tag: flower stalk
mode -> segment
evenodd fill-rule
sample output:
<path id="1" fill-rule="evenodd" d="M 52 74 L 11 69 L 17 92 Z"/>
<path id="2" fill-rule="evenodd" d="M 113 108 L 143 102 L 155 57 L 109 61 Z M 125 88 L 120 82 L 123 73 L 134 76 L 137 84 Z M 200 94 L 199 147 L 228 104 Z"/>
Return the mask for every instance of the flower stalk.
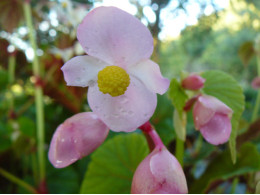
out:
<path id="1" fill-rule="evenodd" d="M 176 152 L 175 150 L 176 157 L 179 162 L 182 167 L 183 165 L 184 149 L 184 141 L 180 139 L 177 137 L 176 138 Z"/>
<path id="2" fill-rule="evenodd" d="M 45 164 L 44 143 L 44 118 L 43 97 L 43 91 L 41 86 L 37 85 L 35 88 L 35 93 L 36 111 L 36 115 L 37 135 L 37 148 L 38 156 L 39 168 L 39 172 L 40 182 L 44 180 L 45 180 Z M 35 36 L 35 33 L 32 20 L 30 1 L 29 2 L 28 0 L 24 2 L 24 10 L 26 22 L 29 32 L 29 39 L 34 52 L 34 58 L 32 63 L 33 67 L 33 73 L 35 77 L 39 77 L 41 76 L 40 71 L 40 66 L 38 58 L 36 54 L 37 48 Z"/>
<path id="3" fill-rule="evenodd" d="M 162 149 L 164 146 L 164 145 L 158 134 L 152 126 L 149 121 L 147 122 L 143 125 L 138 128 L 141 129 L 144 133 L 148 134 L 151 139 L 153 142 L 156 148 Z"/>

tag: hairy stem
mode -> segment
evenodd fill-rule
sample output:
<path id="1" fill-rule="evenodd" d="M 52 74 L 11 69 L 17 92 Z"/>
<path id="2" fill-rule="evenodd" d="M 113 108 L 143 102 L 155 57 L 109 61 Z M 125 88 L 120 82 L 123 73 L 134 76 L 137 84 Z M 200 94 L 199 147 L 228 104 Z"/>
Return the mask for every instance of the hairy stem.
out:
<path id="1" fill-rule="evenodd" d="M 148 135 L 150 139 L 147 139 L 148 143 L 150 147 L 151 144 L 149 144 L 150 142 L 150 140 L 152 140 L 154 144 L 155 147 L 160 148 L 160 149 L 164 147 L 164 145 L 159 136 L 155 130 L 152 126 L 149 121 L 147 122 L 143 125 L 139 127 L 144 133 Z M 150 148 L 151 150 L 151 147 Z"/>
<path id="2" fill-rule="evenodd" d="M 40 181 L 45 180 L 45 164 L 44 143 L 44 117 L 43 98 L 43 94 L 42 87 L 37 85 L 36 84 L 35 91 L 36 112 L 37 137 L 37 149 L 38 155 L 39 169 L 39 173 Z M 36 54 L 37 48 L 36 42 L 35 33 L 33 25 L 31 12 L 30 1 L 25 1 L 24 4 L 24 10 L 26 22 L 29 32 L 29 37 L 31 45 L 34 51 L 34 58 L 32 63 L 33 67 L 33 73 L 36 78 L 38 78 L 41 76 L 40 73 L 40 67 L 38 58 Z"/>

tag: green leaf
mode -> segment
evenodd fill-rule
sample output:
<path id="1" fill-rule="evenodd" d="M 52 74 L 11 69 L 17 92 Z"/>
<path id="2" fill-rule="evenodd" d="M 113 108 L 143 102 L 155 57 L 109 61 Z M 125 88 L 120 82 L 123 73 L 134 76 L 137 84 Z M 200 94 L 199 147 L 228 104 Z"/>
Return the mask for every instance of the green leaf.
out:
<path id="1" fill-rule="evenodd" d="M 186 101 L 188 98 L 187 94 L 186 94 L 184 89 L 182 88 L 180 84 L 177 80 L 178 79 L 173 78 L 171 81 L 169 89 L 169 98 L 171 99 L 172 103 L 177 110 L 179 114 L 179 116 L 182 116 L 183 109 L 185 105 Z"/>
<path id="2" fill-rule="evenodd" d="M 126 193 L 130 193 L 132 178 L 136 168 L 139 164 L 148 154 L 149 150 L 145 139 L 143 135 L 135 133 L 130 134 L 124 134 L 116 136 L 112 138 L 106 142 L 93 153 L 91 157 L 92 160 L 89 165 L 84 179 L 82 184 L 80 193 L 90 193 L 109 194 Z"/>
<path id="3" fill-rule="evenodd" d="M 216 71 L 214 70 L 212 71 L 207 71 L 202 74 L 202 75 L 206 80 L 203 90 L 206 94 L 216 97 L 227 105 L 233 110 L 233 114 L 231 122 L 232 124 L 232 130 L 231 135 L 229 140 L 229 144 L 231 153 L 231 157 L 234 164 L 236 161 L 236 142 L 237 130 L 239 122 L 239 120 L 241 116 L 245 106 L 245 99 L 242 88 L 235 79 L 226 73 L 220 71 Z"/>
<path id="4" fill-rule="evenodd" d="M 189 193 L 197 194 L 200 193 L 205 193 L 205 192 L 212 182 L 216 180 L 226 180 L 229 178 L 236 176 L 243 175 L 243 174 L 258 171 L 260 168 L 260 157 L 258 152 L 256 146 L 250 143 L 245 143 L 241 148 L 239 153 L 238 154 L 238 160 L 236 164 L 234 165 L 230 159 L 229 157 L 229 153 L 230 152 L 226 151 L 217 156 L 208 166 L 206 170 L 202 176 L 197 180 L 193 182 L 189 189 Z"/>
<path id="5" fill-rule="evenodd" d="M 186 124 L 187 120 L 186 118 L 186 114 L 187 113 L 183 112 L 181 117 L 180 118 L 178 111 L 177 113 L 177 109 L 175 109 L 174 112 L 173 116 L 174 126 L 175 131 L 179 139 L 182 139 L 180 140 L 185 141 L 186 137 Z"/>
<path id="6" fill-rule="evenodd" d="M 169 99 L 169 97 L 168 99 L 165 93 L 164 95 L 160 96 L 158 96 L 157 105 L 155 112 L 153 116 L 150 121 L 154 125 L 157 132 L 165 145 L 168 145 L 175 137 L 174 129 L 173 127 L 172 112 L 174 108 Z"/>
<path id="7" fill-rule="evenodd" d="M 245 42 L 241 45 L 239 49 L 238 54 L 244 65 L 248 65 L 249 62 L 255 54 L 254 47 L 254 43 L 252 41 L 249 41 Z"/>

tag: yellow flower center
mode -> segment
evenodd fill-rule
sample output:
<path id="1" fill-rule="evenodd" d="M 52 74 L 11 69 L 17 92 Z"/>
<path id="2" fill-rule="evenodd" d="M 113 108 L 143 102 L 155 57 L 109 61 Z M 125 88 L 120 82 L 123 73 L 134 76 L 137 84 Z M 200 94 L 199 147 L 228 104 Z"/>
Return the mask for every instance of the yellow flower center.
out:
<path id="1" fill-rule="evenodd" d="M 99 90 L 105 94 L 107 94 L 107 93 L 114 97 L 119 96 L 124 94 L 128 87 L 130 83 L 130 78 L 126 71 L 122 68 L 117 66 L 108 66 L 103 69 L 103 70 L 100 71 L 99 70 L 97 83 L 98 83 Z"/>

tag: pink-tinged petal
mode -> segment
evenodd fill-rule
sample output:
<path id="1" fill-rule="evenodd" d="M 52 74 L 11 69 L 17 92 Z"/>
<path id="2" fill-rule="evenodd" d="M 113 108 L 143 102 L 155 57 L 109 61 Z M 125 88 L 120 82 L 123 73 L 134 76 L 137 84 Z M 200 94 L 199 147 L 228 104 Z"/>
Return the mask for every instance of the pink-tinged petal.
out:
<path id="1" fill-rule="evenodd" d="M 99 119 L 97 115 L 91 112 L 83 112 L 85 113 L 80 113 L 73 116 L 68 119 L 62 124 L 58 127 L 54 134 L 51 142 L 49 151 L 48 156 L 50 161 L 54 167 L 58 168 L 62 168 L 67 166 L 71 164 L 94 151 L 97 147 L 101 145 L 107 136 L 109 131 L 108 127 Z"/>
<path id="2" fill-rule="evenodd" d="M 168 193 L 175 194 L 184 193 L 188 193 L 186 178 L 180 165 L 176 158 L 165 148 L 161 150 L 155 148 L 153 152 L 146 157 L 140 164 L 136 170 L 132 182 L 131 193 L 146 194 Z"/>
<path id="3" fill-rule="evenodd" d="M 228 141 L 229 138 L 231 133 L 231 123 L 230 118 L 226 115 L 216 113 L 211 119 L 208 123 L 203 126 L 202 126 L 200 130 L 204 138 L 210 143 L 214 145 L 217 145 L 222 144 Z"/>
<path id="4" fill-rule="evenodd" d="M 84 55 L 86 56 L 78 56 L 73 58 L 64 64 L 62 68 L 61 69 L 63 72 L 65 80 L 68 86 L 76 86 L 85 87 L 91 85 L 96 82 L 98 72 L 108 65 L 108 64 L 102 61 L 90 56 Z"/>
<path id="5" fill-rule="evenodd" d="M 115 7 L 98 7 L 89 12 L 86 16 L 83 21 L 79 26 L 77 30 L 77 37 L 80 43 L 86 52 L 90 55 L 98 58 L 103 60 L 112 65 L 116 65 L 118 66 L 125 67 L 136 64 L 139 61 L 143 59 L 147 59 L 151 56 L 153 49 L 153 39 L 151 34 L 149 31 L 138 19 L 124 11 L 121 10 Z"/>
<path id="6" fill-rule="evenodd" d="M 255 77 L 257 78 L 254 78 L 251 84 L 252 88 L 257 89 L 259 89 L 260 87 L 260 77 Z"/>
<path id="7" fill-rule="evenodd" d="M 214 110 L 205 106 L 198 100 L 197 100 L 193 108 L 193 118 L 194 124 L 196 129 L 200 129 L 201 126 L 205 124 L 214 116 L 215 112 Z"/>
<path id="8" fill-rule="evenodd" d="M 155 93 L 164 94 L 167 90 L 169 86 L 170 82 L 168 79 L 163 77 L 160 71 L 159 65 L 150 60 L 144 60 L 142 61 L 136 65 L 128 69 L 128 72 L 132 75 L 136 77 L 142 81 L 149 90 Z"/>
<path id="9" fill-rule="evenodd" d="M 193 90 L 197 90 L 201 89 L 204 85 L 205 79 L 200 76 L 195 74 L 192 74 L 190 75 L 182 81 L 182 87 L 186 89 Z"/>
<path id="10" fill-rule="evenodd" d="M 203 95 L 199 97 L 198 100 L 201 104 L 206 107 L 213 110 L 218 113 L 226 114 L 230 117 L 231 117 L 233 112 L 231 108 L 230 108 L 225 104 L 216 98 L 212 96 L 207 95 Z"/>
<path id="11" fill-rule="evenodd" d="M 136 130 L 140 126 L 150 119 L 154 112 L 157 104 L 157 98 L 156 94 L 150 91 L 137 79 L 133 77 L 130 77 L 130 83 L 125 94 L 116 97 L 112 97 L 111 95 L 100 92 L 97 85 L 89 88 L 88 93 L 88 102 L 90 107 L 109 128 L 114 131 L 123 131 L 128 132 Z"/>
<path id="12" fill-rule="evenodd" d="M 193 117 L 196 129 L 200 129 L 200 127 L 207 123 L 214 115 L 216 113 L 220 113 L 226 115 L 227 115 L 231 118 L 233 111 L 226 105 L 222 102 L 216 98 L 212 96 L 206 95 L 201 95 L 203 96 L 199 96 L 194 106 L 193 111 Z"/>

